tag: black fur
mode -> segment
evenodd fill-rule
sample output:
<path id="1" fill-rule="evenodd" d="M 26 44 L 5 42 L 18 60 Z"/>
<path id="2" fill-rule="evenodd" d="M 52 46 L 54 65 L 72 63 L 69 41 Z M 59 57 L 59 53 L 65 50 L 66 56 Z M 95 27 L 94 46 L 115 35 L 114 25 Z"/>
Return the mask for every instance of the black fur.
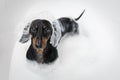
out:
<path id="1" fill-rule="evenodd" d="M 28 50 L 26 55 L 27 59 L 32 60 L 34 60 L 38 62 L 39 63 L 49 63 L 53 62 L 57 59 L 58 55 L 57 47 L 53 47 L 50 43 L 50 39 L 49 36 L 51 36 L 52 29 L 50 28 L 52 24 L 50 24 L 50 22 L 46 20 L 41 20 L 37 19 L 39 20 L 34 20 L 33 23 L 30 28 L 30 32 L 32 36 L 31 41 L 32 39 L 33 38 L 37 36 L 39 38 L 37 38 L 39 42 L 35 44 L 38 44 L 38 48 L 39 46 L 41 49 L 42 45 L 41 47 L 42 44 L 40 39 L 44 36 L 44 37 L 49 38 L 47 42 L 47 45 L 43 52 L 42 56 L 41 60 L 42 59 L 40 62 L 38 59 L 38 57 L 42 55 L 38 55 L 35 49 L 32 44 L 34 43 L 32 41 L 31 44 Z M 84 10 L 78 18 L 74 19 L 69 18 L 65 17 L 59 18 L 58 20 L 61 26 L 60 26 L 63 30 L 61 31 L 62 35 L 62 37 L 67 33 L 71 33 L 75 34 L 78 33 L 78 23 L 75 22 L 83 15 L 83 14 L 85 10 Z M 44 33 L 44 29 L 41 27 L 46 26 L 47 26 L 47 27 L 49 31 L 48 35 L 45 31 Z M 34 29 L 36 25 L 38 26 L 37 31 L 38 31 L 37 33 Z"/>
<path id="2" fill-rule="evenodd" d="M 52 62 L 56 60 L 58 56 L 58 52 L 55 46 L 54 48 L 49 42 L 48 40 L 48 44 L 45 50 L 44 51 L 43 55 L 43 59 L 42 63 L 48 63 Z M 36 52 L 35 51 L 35 50 L 31 44 L 29 48 L 30 49 L 28 49 L 26 57 L 28 58 L 26 59 L 32 60 L 36 60 L 37 62 L 37 56 L 38 56 Z M 38 63 L 39 63 L 39 62 L 38 61 Z"/>
<path id="3" fill-rule="evenodd" d="M 52 33 L 52 28 L 50 22 L 46 20 L 36 19 L 38 20 L 34 20 L 31 25 L 30 28 L 29 32 L 32 36 L 31 40 L 31 44 L 28 50 L 26 55 L 27 59 L 32 60 L 34 60 L 38 62 L 39 63 L 49 63 L 55 61 L 56 58 L 57 60 L 58 55 L 56 47 L 53 47 L 50 43 L 50 37 Z M 46 47 L 44 49 L 42 54 L 37 53 L 37 52 L 36 50 L 44 47 L 46 45 L 42 45 L 44 44 L 42 41 L 42 39 L 43 37 L 47 39 L 48 39 L 47 42 Z M 36 38 L 36 42 L 34 43 L 33 44 L 33 39 Z"/>
<path id="4" fill-rule="evenodd" d="M 58 52 L 56 47 L 54 47 L 50 44 L 48 44 L 46 48 L 43 56 L 44 60 L 44 63 L 48 63 L 52 62 L 56 60 L 58 56 Z"/>
<path id="5" fill-rule="evenodd" d="M 30 46 L 27 52 L 27 56 L 26 54 L 27 59 L 32 60 L 34 60 L 38 62 L 39 63 L 49 63 L 53 62 L 57 59 L 58 55 L 58 52 L 56 47 L 54 47 L 50 44 L 50 40 L 48 40 L 46 48 L 45 48 L 43 53 L 43 57 L 42 60 L 43 58 L 42 62 L 39 62 L 38 59 L 39 54 L 38 56 L 35 50 L 32 45 L 32 43 Z M 70 32 L 75 33 L 79 32 L 78 31 L 78 25 L 74 20 L 69 18 L 63 17 L 64 18 L 60 18 L 57 20 L 61 23 L 61 27 L 65 30 L 61 32 L 62 34 L 63 37 L 66 33 L 72 33 Z M 42 35 L 44 34 L 40 34 L 36 36 Z M 33 38 L 35 35 L 34 33 Z"/>
<path id="6" fill-rule="evenodd" d="M 59 18 L 58 21 L 60 22 L 62 26 L 60 27 L 63 27 L 64 31 L 62 31 L 62 35 L 63 37 L 66 33 L 75 32 L 73 33 L 78 33 L 78 24 L 72 19 L 65 17 L 61 17 L 63 18 Z"/>
<path id="7" fill-rule="evenodd" d="M 26 55 L 27 59 L 32 60 L 36 60 L 36 56 L 35 51 L 32 45 L 31 44 L 28 50 Z"/>

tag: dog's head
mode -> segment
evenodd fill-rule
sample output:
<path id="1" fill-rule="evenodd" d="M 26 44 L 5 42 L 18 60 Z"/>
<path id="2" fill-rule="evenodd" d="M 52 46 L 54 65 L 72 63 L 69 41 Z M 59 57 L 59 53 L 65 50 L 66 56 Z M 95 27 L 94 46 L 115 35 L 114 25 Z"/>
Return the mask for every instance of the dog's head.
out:
<path id="1" fill-rule="evenodd" d="M 31 35 L 31 41 L 32 45 L 36 52 L 36 53 L 41 54 L 42 54 L 47 45 L 47 43 L 50 38 L 52 34 L 52 26 L 49 21 L 45 20 L 44 20 L 36 19 L 38 20 L 35 20 L 31 23 L 30 27 L 29 32 Z"/>
<path id="2" fill-rule="evenodd" d="M 38 54 L 42 54 L 47 45 L 47 43 L 50 39 L 53 31 L 52 26 L 52 24 L 47 20 L 43 20 L 37 19 L 33 21 L 24 28 L 23 34 L 20 40 L 20 42 L 24 43 L 28 41 L 31 36 L 31 42 L 32 46 L 36 52 Z"/>

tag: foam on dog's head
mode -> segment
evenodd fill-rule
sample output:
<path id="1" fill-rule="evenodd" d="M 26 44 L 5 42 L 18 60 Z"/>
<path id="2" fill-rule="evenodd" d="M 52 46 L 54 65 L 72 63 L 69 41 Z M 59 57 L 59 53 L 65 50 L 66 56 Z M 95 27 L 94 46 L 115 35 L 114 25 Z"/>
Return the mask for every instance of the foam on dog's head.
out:
<path id="1" fill-rule="evenodd" d="M 31 37 L 29 33 L 30 26 L 32 22 L 33 21 L 37 19 L 43 19 L 48 20 L 51 24 L 55 19 L 52 15 L 52 14 L 46 11 L 42 12 L 40 12 L 28 15 L 30 14 L 27 14 L 26 18 L 24 19 L 25 20 L 21 22 L 17 28 L 19 28 L 15 30 L 17 31 L 15 32 L 18 32 L 18 30 L 23 27 L 23 32 L 21 37 L 19 41 L 22 43 L 27 43 L 25 42 L 29 41 L 30 37 Z"/>

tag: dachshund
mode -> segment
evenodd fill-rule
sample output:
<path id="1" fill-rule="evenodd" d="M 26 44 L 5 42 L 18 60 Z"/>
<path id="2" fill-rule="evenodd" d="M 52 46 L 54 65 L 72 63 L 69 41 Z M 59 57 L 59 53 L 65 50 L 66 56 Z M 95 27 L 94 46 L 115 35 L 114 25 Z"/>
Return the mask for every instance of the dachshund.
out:
<path id="1" fill-rule="evenodd" d="M 78 33 L 78 23 L 76 21 L 80 19 L 80 18 L 83 14 L 86 11 L 84 10 L 80 15 L 79 17 L 74 19 L 66 17 L 62 17 L 57 19 L 52 22 L 49 21 L 45 19 L 36 19 L 34 20 L 24 28 L 23 34 L 20 40 L 21 43 L 26 43 L 31 37 L 31 44 L 27 52 L 26 56 L 28 60 L 37 61 L 39 63 L 47 63 L 45 64 L 53 62 L 58 58 L 58 53 L 57 48 L 58 44 L 63 36 L 66 34 L 72 34 L 70 33 L 74 34 Z"/>

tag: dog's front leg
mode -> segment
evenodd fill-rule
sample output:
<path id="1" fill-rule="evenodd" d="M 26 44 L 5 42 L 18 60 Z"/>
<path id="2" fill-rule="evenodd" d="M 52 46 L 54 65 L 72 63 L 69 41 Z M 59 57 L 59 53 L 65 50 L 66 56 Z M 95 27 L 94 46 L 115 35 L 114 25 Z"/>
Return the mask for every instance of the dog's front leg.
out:
<path id="1" fill-rule="evenodd" d="M 27 59 L 31 60 L 35 60 L 36 58 L 36 56 L 33 48 L 31 44 L 28 50 L 26 55 Z"/>
<path id="2" fill-rule="evenodd" d="M 57 51 L 56 47 L 49 46 L 51 47 L 47 48 L 46 52 L 44 54 L 44 63 L 49 63 L 53 62 L 57 59 L 58 55 L 58 51 Z"/>

